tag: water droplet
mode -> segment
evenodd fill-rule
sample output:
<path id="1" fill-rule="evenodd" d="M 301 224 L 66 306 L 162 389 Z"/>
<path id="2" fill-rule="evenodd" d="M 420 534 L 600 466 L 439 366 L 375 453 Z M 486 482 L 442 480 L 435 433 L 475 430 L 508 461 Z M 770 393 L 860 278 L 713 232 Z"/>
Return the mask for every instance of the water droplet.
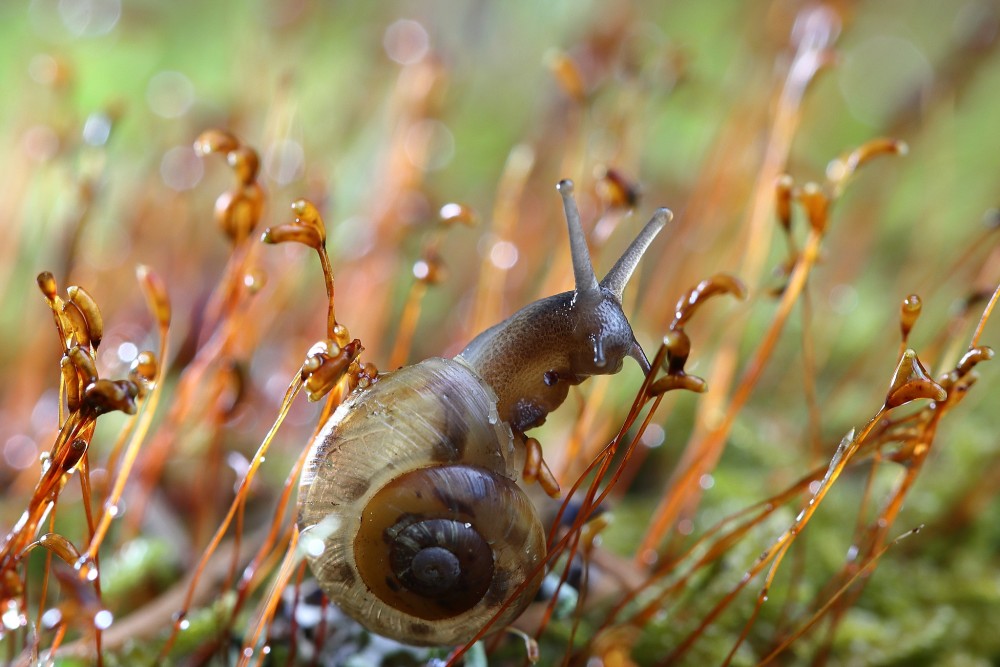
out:
<path id="1" fill-rule="evenodd" d="M 92 146 L 103 146 L 109 138 L 112 127 L 112 122 L 110 117 L 106 113 L 100 112 L 94 112 L 89 115 L 85 122 L 82 133 L 82 137 L 85 143 Z"/>
<path id="2" fill-rule="evenodd" d="M 244 275 L 243 282 L 244 286 L 252 293 L 255 293 L 261 289 L 266 285 L 267 279 L 266 274 L 258 270 L 252 270 Z"/>
<path id="3" fill-rule="evenodd" d="M 104 630 L 110 627 L 114 621 L 113 614 L 107 610 L 101 610 L 94 615 L 93 623 L 97 629 Z"/>
<path id="4" fill-rule="evenodd" d="M 42 616 L 41 619 L 42 626 L 46 629 L 51 629 L 57 626 L 62 620 L 62 614 L 60 610 L 56 608 L 52 608 L 45 611 Z"/>
<path id="5" fill-rule="evenodd" d="M 189 629 L 191 624 L 189 619 L 182 619 L 178 625 L 179 631 L 184 631 Z"/>
<path id="6" fill-rule="evenodd" d="M 315 557 L 321 556 L 325 550 L 325 543 L 323 539 L 318 536 L 310 536 L 302 542 L 305 552 L 309 555 Z"/>
<path id="7" fill-rule="evenodd" d="M 6 609 L 0 617 L 4 627 L 10 630 L 15 630 L 26 624 L 26 618 L 21 612 L 16 602 L 10 600 Z"/>
<path id="8" fill-rule="evenodd" d="M 136 345 L 131 342 L 126 341 L 119 345 L 116 351 L 117 356 L 120 361 L 124 363 L 130 364 L 137 359 L 139 351 Z"/>
<path id="9" fill-rule="evenodd" d="M 80 572 L 88 582 L 93 582 L 98 578 L 99 574 L 98 568 L 92 559 L 85 555 L 79 558 L 74 565 L 74 569 Z"/>

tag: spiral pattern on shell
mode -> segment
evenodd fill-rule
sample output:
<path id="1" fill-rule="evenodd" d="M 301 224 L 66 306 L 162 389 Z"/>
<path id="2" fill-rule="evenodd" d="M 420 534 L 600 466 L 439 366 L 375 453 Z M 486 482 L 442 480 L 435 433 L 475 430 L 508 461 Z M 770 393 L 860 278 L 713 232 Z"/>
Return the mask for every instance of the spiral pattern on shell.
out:
<path id="1" fill-rule="evenodd" d="M 505 604 L 521 584 L 531 577 L 531 583 L 491 626 L 498 630 L 516 618 L 533 598 L 541 579 L 546 539 L 533 505 L 515 482 L 521 469 L 510 429 L 498 416 L 496 396 L 470 369 L 458 361 L 434 358 L 382 376 L 373 387 L 353 395 L 334 413 L 312 445 L 300 488 L 300 526 L 308 560 L 326 594 L 341 608 L 372 631 L 414 644 L 460 644 L 472 638 Z"/>

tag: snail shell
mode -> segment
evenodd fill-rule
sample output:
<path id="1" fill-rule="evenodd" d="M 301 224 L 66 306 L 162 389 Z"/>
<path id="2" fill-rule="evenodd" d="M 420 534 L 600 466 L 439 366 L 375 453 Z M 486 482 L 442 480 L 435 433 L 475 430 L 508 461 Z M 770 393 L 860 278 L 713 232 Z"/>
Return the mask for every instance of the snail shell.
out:
<path id="1" fill-rule="evenodd" d="M 367 391 L 355 393 L 336 410 L 312 445 L 300 488 L 300 524 L 307 559 L 329 598 L 370 630 L 414 645 L 458 644 L 466 641 L 498 613 L 522 582 L 531 579 L 526 590 L 504 610 L 493 626 L 497 630 L 515 619 L 531 601 L 541 581 L 546 538 L 533 505 L 515 482 L 523 464 L 510 428 L 497 414 L 497 396 L 472 370 L 459 361 L 433 358 L 385 375 Z"/>

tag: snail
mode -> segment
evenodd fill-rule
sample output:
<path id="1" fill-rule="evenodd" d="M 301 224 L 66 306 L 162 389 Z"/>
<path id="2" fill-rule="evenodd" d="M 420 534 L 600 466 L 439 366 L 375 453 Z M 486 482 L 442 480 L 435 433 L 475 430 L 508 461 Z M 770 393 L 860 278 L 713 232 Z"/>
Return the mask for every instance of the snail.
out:
<path id="1" fill-rule="evenodd" d="M 381 375 L 370 387 L 356 390 L 338 407 L 312 443 L 300 485 L 299 524 L 307 560 L 327 596 L 370 631 L 415 645 L 457 645 L 471 640 L 489 621 L 496 630 L 512 622 L 535 596 L 543 575 L 547 539 L 536 511 L 517 481 L 526 463 L 524 432 L 538 425 L 565 400 L 570 387 L 594 375 L 617 373 L 630 356 L 648 373 L 650 365 L 621 307 L 622 293 L 641 256 L 672 213 L 660 208 L 601 282 L 597 282 L 569 180 L 558 183 L 568 224 L 576 289 L 535 301 L 476 337 L 454 359 L 434 358 Z M 514 601 L 508 599 L 530 578 Z"/>

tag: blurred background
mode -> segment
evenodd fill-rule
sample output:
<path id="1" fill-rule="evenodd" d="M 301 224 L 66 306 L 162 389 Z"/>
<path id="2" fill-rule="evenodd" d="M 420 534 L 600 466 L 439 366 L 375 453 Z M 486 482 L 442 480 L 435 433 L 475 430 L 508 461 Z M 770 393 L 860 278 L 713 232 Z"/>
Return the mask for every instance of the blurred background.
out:
<path id="1" fill-rule="evenodd" d="M 719 271 L 740 276 L 750 288 L 750 300 L 712 303 L 687 328 L 694 345 L 688 370 L 709 380 L 709 394 L 668 396 L 647 431 L 611 506 L 615 517 L 601 544 L 642 580 L 649 564 L 680 548 L 723 517 L 777 493 L 831 458 L 839 440 L 880 408 L 899 352 L 899 303 L 919 293 L 924 312 L 909 341 L 934 376 L 954 366 L 1000 276 L 998 193 L 1000 80 L 1000 2 L 684 2 L 157 2 L 149 0 L 30 0 L 0 4 L 0 295 L 0 481 L 2 530 L 16 523 L 58 426 L 59 343 L 34 278 L 43 269 L 94 294 L 107 324 L 98 360 L 102 375 L 122 377 L 140 350 L 156 347 L 155 329 L 135 280 L 136 265 L 148 265 L 165 280 L 173 305 L 170 370 L 152 439 L 166 455 L 161 467 L 138 482 L 142 513 L 127 490 L 102 566 L 105 605 L 123 618 L 170 587 L 203 549 L 309 347 L 324 335 L 326 305 L 319 266 L 304 246 L 255 246 L 244 268 L 257 282 L 225 355 L 232 364 L 207 376 L 227 378 L 202 411 L 175 409 L 184 371 L 205 347 L 204 312 L 226 271 L 233 247 L 213 219 L 213 200 L 234 183 L 223 159 L 197 156 L 192 143 L 206 128 L 226 128 L 258 151 L 266 205 L 258 231 L 290 220 L 289 203 L 303 196 L 316 203 L 327 222 L 338 318 L 366 346 L 364 358 L 384 370 L 433 355 L 454 355 L 479 331 L 540 296 L 571 288 L 572 278 L 556 181 L 573 177 L 600 276 L 658 206 L 669 206 L 676 218 L 651 248 L 625 298 L 638 340 L 652 356 L 685 289 Z M 980 381 L 938 427 L 933 449 L 891 535 L 926 526 L 883 556 L 860 597 L 837 623 L 794 642 L 783 663 L 988 665 L 1000 661 L 1000 621 L 997 370 L 985 363 Z M 649 519 L 675 486 L 686 448 L 719 425 L 748 360 L 759 350 L 807 227 L 797 209 L 791 252 L 774 217 L 774 182 L 786 173 L 798 184 L 827 182 L 830 161 L 879 136 L 906 141 L 909 153 L 867 165 L 835 201 L 817 267 L 746 402 L 739 406 L 719 457 L 659 542 L 648 542 Z M 782 601 L 767 604 L 733 664 L 754 664 L 810 615 L 803 610 L 849 553 L 852 532 L 890 497 L 904 467 L 873 456 L 839 480 L 810 527 Z M 620 663 L 594 649 L 602 664 L 658 664 L 797 514 L 795 502 L 758 525 L 703 582 L 626 642 Z M 566 487 L 621 424 L 643 376 L 633 363 L 611 381 L 584 387 L 536 434 Z M 252 492 L 248 513 L 267 523 L 280 487 L 318 418 L 319 406 L 297 401 Z M 696 665 L 722 662 L 752 611 L 754 592 L 745 591 L 683 660 Z M 110 484 L 102 465 L 122 420 L 108 414 L 90 450 L 96 497 Z M 71 482 L 60 500 L 58 532 L 82 541 L 79 486 Z M 569 642 L 557 623 L 542 639 L 542 664 L 559 663 Z M 441 208 L 458 202 L 475 224 L 443 226 Z M 412 336 L 402 324 L 404 309 L 420 301 Z M 997 346 L 1000 326 L 992 320 L 979 342 Z M 150 659 L 138 654 L 109 649 L 109 662 Z M 45 563 L 37 556 L 19 572 L 40 575 Z M 566 454 L 569 441 L 582 447 L 581 461 Z"/>

